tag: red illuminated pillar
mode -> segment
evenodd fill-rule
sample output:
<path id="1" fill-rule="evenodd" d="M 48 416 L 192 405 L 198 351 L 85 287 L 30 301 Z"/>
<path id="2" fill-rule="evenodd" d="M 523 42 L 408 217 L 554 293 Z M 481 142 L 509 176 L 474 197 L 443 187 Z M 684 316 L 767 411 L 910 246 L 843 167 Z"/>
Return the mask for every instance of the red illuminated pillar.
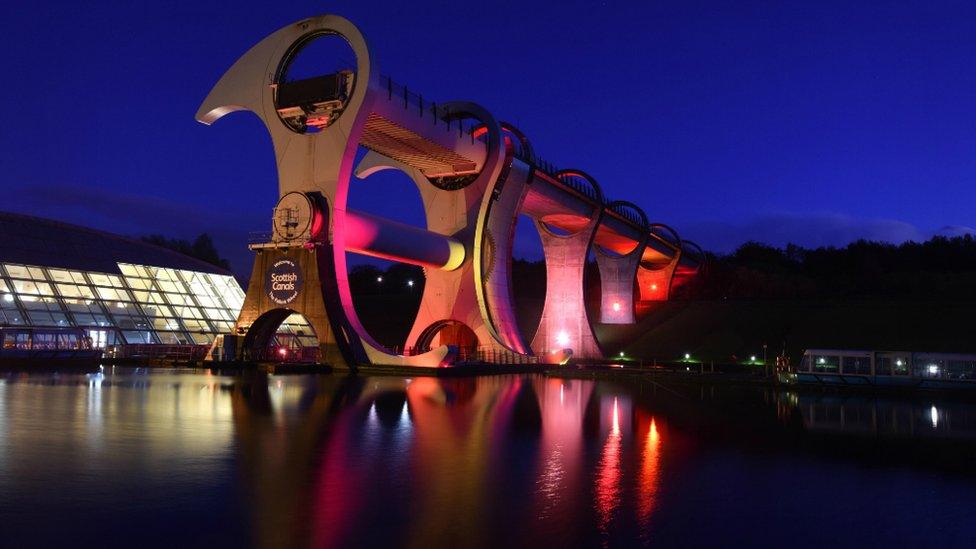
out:
<path id="1" fill-rule="evenodd" d="M 640 301 L 666 301 L 669 299 L 672 285 L 672 282 L 680 256 L 676 254 L 672 261 L 661 266 L 651 267 L 640 265 L 637 270 L 636 275 L 639 292 Z"/>

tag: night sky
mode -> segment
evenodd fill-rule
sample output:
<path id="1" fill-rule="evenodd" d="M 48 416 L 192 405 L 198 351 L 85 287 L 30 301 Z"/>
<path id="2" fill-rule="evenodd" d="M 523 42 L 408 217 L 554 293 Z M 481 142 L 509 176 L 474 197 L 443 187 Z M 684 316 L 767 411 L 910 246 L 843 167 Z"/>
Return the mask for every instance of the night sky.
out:
<path id="1" fill-rule="evenodd" d="M 728 251 L 749 238 L 774 244 L 841 245 L 859 237 L 895 241 L 971 231 L 976 221 L 976 4 L 969 2 L 726 2 L 540 3 L 518 2 L 359 2 L 198 2 L 178 4 L 14 2 L 0 20 L 3 61 L 0 210 L 37 214 L 129 235 L 159 233 L 184 239 L 209 231 L 239 273 L 248 271 L 247 232 L 268 230 L 277 192 L 273 153 L 267 133 L 253 115 L 238 112 L 209 128 L 194 121 L 195 110 L 219 76 L 253 44 L 280 27 L 307 16 L 332 12 L 349 18 L 366 33 L 382 72 L 435 100 L 470 99 L 525 131 L 539 153 L 557 166 L 582 168 L 597 177 L 609 198 L 634 200 L 655 220 L 668 223 L 709 250 Z M 353 190 L 351 206 L 419 224 L 421 215 L 418 193 L 403 179 L 364 182 Z M 535 253 L 531 236 L 518 239 L 523 255 Z"/>

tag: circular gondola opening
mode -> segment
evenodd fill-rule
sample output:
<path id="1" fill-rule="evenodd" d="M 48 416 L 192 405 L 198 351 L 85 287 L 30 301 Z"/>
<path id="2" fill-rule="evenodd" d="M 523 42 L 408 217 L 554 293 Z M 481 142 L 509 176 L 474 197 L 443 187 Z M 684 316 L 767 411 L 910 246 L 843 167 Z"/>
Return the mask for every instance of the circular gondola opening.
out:
<path id="1" fill-rule="evenodd" d="M 342 114 L 348 104 L 356 84 L 356 55 L 345 38 L 333 32 L 315 32 L 307 35 L 296 42 L 284 56 L 275 77 L 275 107 L 282 122 L 296 133 L 317 133 L 334 123 Z"/>

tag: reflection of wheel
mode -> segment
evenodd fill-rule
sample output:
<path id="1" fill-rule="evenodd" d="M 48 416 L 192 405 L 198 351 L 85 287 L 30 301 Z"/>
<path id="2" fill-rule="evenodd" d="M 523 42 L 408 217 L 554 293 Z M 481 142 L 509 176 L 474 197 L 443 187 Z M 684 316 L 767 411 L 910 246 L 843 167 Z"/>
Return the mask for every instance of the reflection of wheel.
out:
<path id="1" fill-rule="evenodd" d="M 315 210 L 311 199 L 303 193 L 297 192 L 290 192 L 281 198 L 275 208 L 273 222 L 274 231 L 276 240 L 292 241 L 304 236 L 310 236 L 310 229 Z"/>

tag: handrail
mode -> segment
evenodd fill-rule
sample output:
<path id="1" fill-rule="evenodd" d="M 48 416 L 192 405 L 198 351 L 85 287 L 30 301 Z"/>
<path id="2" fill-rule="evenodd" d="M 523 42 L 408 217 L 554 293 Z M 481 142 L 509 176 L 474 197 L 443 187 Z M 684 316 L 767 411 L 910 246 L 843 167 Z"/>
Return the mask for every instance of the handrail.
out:
<path id="1" fill-rule="evenodd" d="M 434 124 L 442 123 L 448 131 L 458 131 L 458 137 L 468 136 L 473 143 L 476 138 L 475 133 L 481 123 L 465 123 L 463 118 L 458 117 L 447 108 L 440 106 L 435 102 L 426 100 L 422 94 L 410 91 L 406 84 L 397 83 L 389 75 L 380 75 L 380 89 L 386 92 L 386 100 L 402 102 L 404 109 L 416 109 L 417 115 L 423 118 L 429 114 Z"/>

